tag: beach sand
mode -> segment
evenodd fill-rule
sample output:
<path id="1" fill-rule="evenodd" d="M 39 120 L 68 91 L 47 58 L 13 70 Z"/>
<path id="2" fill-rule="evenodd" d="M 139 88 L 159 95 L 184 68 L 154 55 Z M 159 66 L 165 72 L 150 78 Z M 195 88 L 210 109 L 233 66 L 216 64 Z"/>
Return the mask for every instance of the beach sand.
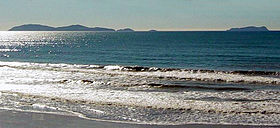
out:
<path id="1" fill-rule="evenodd" d="M 151 125 L 145 124 L 147 125 L 139 124 L 117 123 L 110 122 L 104 121 L 98 121 L 83 119 L 78 117 L 61 115 L 51 114 L 42 113 L 28 112 L 24 112 L 8 110 L 0 110 L 0 128 L 125 128 L 159 128 L 164 128 L 168 127 L 177 128 L 252 128 L 257 127 L 261 128 L 268 127 L 280 127 L 280 126 L 255 126 L 233 125 L 213 125 L 199 124 L 177 125 L 172 126 L 162 125 Z"/>

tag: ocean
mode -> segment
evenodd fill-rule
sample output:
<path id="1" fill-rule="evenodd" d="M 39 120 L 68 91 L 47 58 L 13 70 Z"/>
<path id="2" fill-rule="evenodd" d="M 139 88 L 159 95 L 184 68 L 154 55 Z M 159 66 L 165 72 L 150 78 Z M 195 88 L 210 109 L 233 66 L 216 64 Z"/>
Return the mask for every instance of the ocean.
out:
<path id="1" fill-rule="evenodd" d="M 222 124 L 271 125 L 280 125 L 280 32 L 10 32 L 2 31 L 0 35 L 0 109 L 28 111 L 78 116 L 85 119 L 104 120 L 115 122 L 124 122 L 144 124 L 153 124 L 170 125 L 195 123 Z"/>

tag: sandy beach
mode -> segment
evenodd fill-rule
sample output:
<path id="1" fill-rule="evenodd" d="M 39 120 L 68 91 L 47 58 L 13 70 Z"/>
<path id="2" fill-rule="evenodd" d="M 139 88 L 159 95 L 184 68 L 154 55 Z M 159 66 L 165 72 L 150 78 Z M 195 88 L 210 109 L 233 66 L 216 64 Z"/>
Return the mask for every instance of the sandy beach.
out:
<path id="1" fill-rule="evenodd" d="M 29 112 L 23 112 L 8 110 L 1 110 L 0 113 L 0 128 L 75 128 L 79 127 L 80 128 L 124 128 L 122 127 L 131 128 L 138 128 L 142 127 L 147 128 L 163 128 L 167 127 L 178 128 L 228 128 L 255 128 L 255 127 L 259 128 L 280 127 L 280 126 L 255 126 L 233 125 L 214 125 L 198 124 L 176 125 L 151 125 L 145 124 L 147 125 L 139 124 L 117 123 L 102 121 L 100 121 L 88 120 L 77 117 L 52 114 L 41 113 Z"/>

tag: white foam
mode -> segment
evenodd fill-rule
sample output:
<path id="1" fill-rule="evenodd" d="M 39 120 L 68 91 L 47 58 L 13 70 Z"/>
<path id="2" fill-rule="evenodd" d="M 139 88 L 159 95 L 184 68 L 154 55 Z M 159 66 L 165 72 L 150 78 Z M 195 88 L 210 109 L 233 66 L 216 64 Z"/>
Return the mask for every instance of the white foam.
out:
<path id="1" fill-rule="evenodd" d="M 91 90 L 78 85 L 74 86 L 61 88 L 61 86 L 46 85 L 44 86 L 27 86 L 9 85 L 9 89 L 5 88 L 7 90 L 14 92 L 18 92 L 27 94 L 32 95 L 36 95 L 50 97 L 54 97 L 77 101 L 85 101 L 97 103 L 108 104 L 106 103 L 124 105 L 149 107 L 158 108 L 190 109 L 194 110 L 207 111 L 212 110 L 218 112 L 246 112 L 250 111 L 255 112 L 255 111 L 260 112 L 264 111 L 269 112 L 280 113 L 280 104 L 276 102 L 265 101 L 259 102 L 244 102 L 241 104 L 234 101 L 223 102 L 218 101 L 189 100 L 185 98 L 192 98 L 197 99 L 211 97 L 215 97 L 225 99 L 235 98 L 239 99 L 258 100 L 269 99 L 271 98 L 280 99 L 280 96 L 277 94 L 272 94 L 268 92 L 263 91 L 247 92 L 205 92 L 193 91 L 182 93 L 155 92 L 137 92 L 133 91 L 117 90 L 101 89 L 95 90 Z M 34 104 L 33 107 L 39 109 L 45 109 L 49 107 L 39 104 Z M 99 113 L 103 113 L 102 111 L 94 110 L 92 111 Z M 1 87 L 0 89 L 2 92 L 3 90 Z"/>
<path id="2" fill-rule="evenodd" d="M 108 66 L 104 66 L 104 69 L 109 70 L 122 70 L 123 68 L 123 67 L 116 65 L 112 65 Z"/>
<path id="3" fill-rule="evenodd" d="M 111 86 L 129 83 L 130 84 L 149 83 L 146 77 L 169 77 L 184 78 L 188 77 L 199 78 L 217 79 L 218 78 L 230 80 L 242 79 L 251 80 L 278 80 L 278 78 L 269 78 L 258 76 L 249 76 L 218 73 L 196 73 L 185 71 L 170 71 L 162 72 L 158 71 L 154 72 L 132 72 L 115 70 L 93 69 L 81 69 L 69 67 L 68 65 L 62 65 L 62 68 L 47 70 L 46 67 L 51 67 L 46 64 L 10 63 L 14 65 L 22 65 L 15 68 L 8 66 L 0 66 L 0 91 L 17 92 L 29 95 L 35 95 L 52 98 L 64 99 L 76 101 L 87 101 L 85 103 L 95 103 L 110 104 L 136 106 L 159 108 L 189 109 L 203 111 L 211 111 L 220 112 L 220 113 L 233 111 L 233 113 L 246 112 L 255 112 L 259 113 L 264 112 L 280 113 L 280 103 L 268 100 L 266 99 L 280 99 L 280 95 L 277 91 L 269 90 L 252 91 L 248 92 L 244 91 L 236 92 L 227 91 L 223 92 L 207 91 L 204 92 L 200 91 L 175 92 L 153 91 L 149 92 L 143 91 L 128 91 L 130 90 L 125 88 L 119 89 L 115 89 Z M 227 99 L 234 99 L 260 100 L 257 102 L 243 102 L 227 101 Z M 33 104 L 32 106 L 36 109 L 56 109 L 40 104 Z M 213 97 L 222 100 L 199 100 L 208 98 Z M 93 112 L 102 114 L 102 111 L 92 110 Z M 87 83 L 83 82 L 82 80 L 89 80 L 93 82 Z M 26 67 L 26 65 L 33 68 L 17 68 L 20 67 Z M 67 82 L 58 82 L 65 80 Z M 113 83 L 109 85 L 105 83 Z M 103 86 L 100 88 L 95 86 Z"/>
<path id="4" fill-rule="evenodd" d="M 38 109 L 43 109 L 47 108 L 47 106 L 42 104 L 33 104 L 32 107 Z"/>
<path id="5" fill-rule="evenodd" d="M 31 106 L 35 109 L 43 110 L 48 109 L 57 110 L 57 108 L 48 106 L 43 104 L 34 104 Z"/>
<path id="6" fill-rule="evenodd" d="M 105 112 L 100 110 L 94 109 L 86 109 L 96 113 L 104 114 Z"/>
<path id="7" fill-rule="evenodd" d="M 147 71 L 136 72 L 124 71 L 124 67 L 116 65 L 110 65 L 106 66 L 105 65 L 103 69 L 100 69 L 100 66 L 96 65 L 81 65 L 61 64 L 57 64 L 35 63 L 13 62 L 0 62 L 0 66 L 3 65 L 7 65 L 11 67 L 33 68 L 38 69 L 46 69 L 60 71 L 72 71 L 81 72 L 109 74 L 124 75 L 136 76 L 151 77 L 159 77 L 170 78 L 187 79 L 205 81 L 217 81 L 243 83 L 251 83 L 272 84 L 280 84 L 280 78 L 278 77 L 253 76 L 238 74 L 233 74 L 222 72 L 201 72 L 185 71 L 181 70 L 165 71 L 157 71 L 153 72 Z"/>
<path id="8" fill-rule="evenodd" d="M 18 49 L 0 49 L 0 52 L 17 52 L 21 50 Z"/>
<path id="9" fill-rule="evenodd" d="M 227 82 L 239 82 L 258 83 L 273 83 L 280 84 L 280 78 L 276 78 L 259 76 L 249 76 L 236 74 L 220 73 L 204 73 L 198 72 L 194 73 L 190 71 L 173 71 L 163 72 L 157 71 L 159 72 L 139 72 L 135 73 L 127 72 L 124 74 L 132 75 L 149 76 L 164 77 L 168 77 L 181 78 L 197 80 L 208 81 L 212 81 L 219 80 Z"/>

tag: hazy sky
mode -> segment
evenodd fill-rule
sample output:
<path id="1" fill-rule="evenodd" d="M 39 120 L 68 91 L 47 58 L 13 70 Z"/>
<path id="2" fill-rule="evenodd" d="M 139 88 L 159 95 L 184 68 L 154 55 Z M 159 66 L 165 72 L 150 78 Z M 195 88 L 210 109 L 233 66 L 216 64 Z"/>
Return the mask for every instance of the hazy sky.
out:
<path id="1" fill-rule="evenodd" d="M 30 23 L 45 24 L 45 25 L 58 26 L 74 24 L 80 24 L 92 27 L 97 26 L 114 28 L 115 29 L 129 27 L 138 30 L 156 29 L 161 30 L 215 30 L 226 29 L 232 27 L 241 27 L 251 25 L 262 26 L 266 26 L 270 29 L 280 29 L 280 0 L 0 0 L 0 30 L 6 30 L 13 26 Z"/>

